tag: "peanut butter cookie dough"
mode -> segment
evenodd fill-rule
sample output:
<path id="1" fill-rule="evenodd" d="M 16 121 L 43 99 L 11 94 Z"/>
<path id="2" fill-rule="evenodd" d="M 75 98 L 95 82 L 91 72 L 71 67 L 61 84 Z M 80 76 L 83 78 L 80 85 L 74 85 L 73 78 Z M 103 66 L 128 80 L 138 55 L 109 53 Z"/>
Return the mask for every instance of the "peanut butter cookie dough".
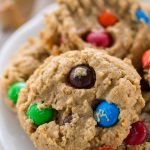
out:
<path id="1" fill-rule="evenodd" d="M 110 147 L 115 149 L 122 145 L 125 138 L 127 143 L 130 141 L 130 137 L 126 138 L 130 131 L 131 127 L 135 127 L 139 129 L 137 125 L 143 126 L 142 130 L 147 131 L 145 125 L 141 122 L 139 122 L 139 115 L 144 105 L 144 101 L 141 95 L 140 84 L 140 77 L 133 67 L 130 66 L 121 60 L 117 58 L 108 55 L 103 52 L 91 49 L 80 51 L 70 51 L 56 57 L 52 56 L 45 61 L 45 63 L 40 66 L 30 78 L 27 82 L 27 87 L 21 91 L 17 105 L 18 114 L 21 125 L 32 140 L 35 146 L 40 150 L 71 150 L 69 149 L 78 150 L 94 150 L 102 148 Z M 147 133 L 145 131 L 144 135 L 138 140 L 138 144 L 142 144 L 146 137 Z"/>
<path id="2" fill-rule="evenodd" d="M 60 4 L 60 9 L 54 13 L 56 15 L 48 14 L 46 17 L 46 26 L 41 34 L 45 47 L 53 54 L 57 54 L 62 53 L 69 50 L 79 49 L 80 50 L 86 47 L 94 47 L 98 49 L 104 48 L 110 54 L 117 57 L 122 58 L 128 57 L 131 58 L 134 65 L 137 69 L 141 69 L 141 62 L 136 60 L 140 60 L 142 53 L 150 47 L 150 35 L 146 33 L 150 32 L 150 20 L 148 16 L 141 7 L 137 0 L 112 0 L 114 1 L 106 0 L 99 0 L 101 1 L 93 0 L 78 0 L 74 1 L 70 0 L 59 0 Z"/>
<path id="3" fill-rule="evenodd" d="M 41 42 L 40 40 L 35 38 L 30 38 L 25 45 L 21 47 L 18 53 L 17 53 L 12 61 L 9 66 L 4 73 L 1 80 L 2 91 L 4 96 L 4 98 L 7 104 L 11 108 L 15 111 L 16 111 L 16 107 L 15 107 L 17 102 L 19 91 L 26 86 L 25 82 L 39 65 L 43 63 L 43 62 L 49 55 L 43 47 Z"/>

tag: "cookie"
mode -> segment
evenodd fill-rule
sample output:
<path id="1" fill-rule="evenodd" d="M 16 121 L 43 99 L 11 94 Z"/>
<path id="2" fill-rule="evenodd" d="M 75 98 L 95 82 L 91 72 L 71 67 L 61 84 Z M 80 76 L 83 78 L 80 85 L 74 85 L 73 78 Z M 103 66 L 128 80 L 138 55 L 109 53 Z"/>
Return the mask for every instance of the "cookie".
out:
<path id="1" fill-rule="evenodd" d="M 7 104 L 12 110 L 16 111 L 16 105 L 18 97 L 20 90 L 26 86 L 25 82 L 39 65 L 43 63 L 43 62 L 49 55 L 43 47 L 43 46 L 40 40 L 35 38 L 30 38 L 25 45 L 21 47 L 19 51 L 14 57 L 10 64 L 5 71 L 2 77 L 1 81 L 1 85 L 4 98 Z"/>
<path id="2" fill-rule="evenodd" d="M 105 51 L 114 56 L 121 58 L 127 57 L 131 58 L 134 65 L 137 69 L 141 69 L 141 62 L 136 60 L 140 60 L 142 53 L 150 47 L 150 35 L 146 33 L 150 32 L 150 19 L 137 0 L 118 0 L 112 0 L 114 1 L 106 0 L 99 0 L 101 1 L 93 0 L 77 0 L 73 2 L 70 0 L 59 0 L 60 4 L 60 9 L 54 14 L 56 15 L 47 14 L 46 19 L 46 26 L 43 30 L 41 34 L 41 38 L 42 38 L 45 46 L 48 51 L 53 54 L 57 54 L 65 52 L 69 50 L 74 50 L 76 49 L 81 50 L 86 47 L 93 47 L 99 49 L 105 48 Z"/>
<path id="3" fill-rule="evenodd" d="M 49 149 L 54 150 L 86 150 L 84 149 L 95 150 L 101 147 L 109 147 L 115 149 L 121 145 L 128 135 L 132 124 L 139 121 L 139 115 L 144 105 L 144 101 L 141 95 L 140 84 L 140 77 L 133 67 L 130 66 L 121 60 L 117 58 L 108 55 L 101 51 L 93 49 L 87 49 L 80 51 L 70 51 L 58 56 L 52 56 L 45 61 L 45 63 L 40 66 L 30 78 L 27 83 L 27 87 L 21 91 L 17 105 L 17 112 L 22 127 L 32 140 L 34 144 L 38 149 L 47 150 Z"/>
<path id="4" fill-rule="evenodd" d="M 3 28 L 4 27 L 6 29 L 11 29 L 16 28 L 23 24 L 28 18 L 29 20 L 29 17 L 31 14 L 34 2 L 34 0 L 0 0 L 0 22 Z"/>

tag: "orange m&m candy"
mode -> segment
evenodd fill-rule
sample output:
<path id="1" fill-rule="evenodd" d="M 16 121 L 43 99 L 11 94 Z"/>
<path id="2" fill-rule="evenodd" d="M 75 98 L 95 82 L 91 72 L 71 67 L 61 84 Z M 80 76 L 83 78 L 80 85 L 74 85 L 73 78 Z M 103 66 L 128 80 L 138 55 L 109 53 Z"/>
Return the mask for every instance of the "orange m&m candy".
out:
<path id="1" fill-rule="evenodd" d="M 143 68 L 149 69 L 150 67 L 150 50 L 149 50 L 145 52 L 142 57 L 142 62 Z"/>
<path id="2" fill-rule="evenodd" d="M 111 26 L 115 25 L 118 21 L 118 19 L 115 15 L 108 11 L 106 11 L 102 12 L 103 13 L 99 16 L 98 20 L 101 25 L 105 27 Z"/>

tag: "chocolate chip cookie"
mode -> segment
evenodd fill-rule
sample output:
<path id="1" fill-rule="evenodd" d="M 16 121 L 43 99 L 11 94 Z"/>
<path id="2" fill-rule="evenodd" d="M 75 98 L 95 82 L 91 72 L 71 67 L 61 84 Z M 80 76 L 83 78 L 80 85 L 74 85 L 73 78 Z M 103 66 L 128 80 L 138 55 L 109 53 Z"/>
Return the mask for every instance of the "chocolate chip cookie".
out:
<path id="1" fill-rule="evenodd" d="M 17 105 L 18 114 L 21 125 L 32 140 L 35 146 L 40 150 L 72 150 L 86 150 L 84 149 L 93 150 L 110 147 L 116 149 L 126 141 L 127 145 L 130 140 L 130 128 L 136 128 L 139 132 L 139 126 L 143 127 L 144 132 L 146 129 L 145 125 L 139 121 L 139 115 L 144 105 L 144 101 L 141 95 L 140 84 L 140 77 L 131 65 L 130 66 L 118 58 L 110 56 L 103 52 L 93 49 L 80 50 L 67 52 L 56 57 L 52 56 L 45 61 L 45 63 L 40 66 L 30 78 L 27 83 L 27 87 L 21 91 Z M 144 135 L 138 142 L 140 145 L 146 137 L 146 131 Z"/>
<path id="2" fill-rule="evenodd" d="M 22 46 L 15 56 L 6 70 L 3 75 L 1 81 L 2 91 L 4 96 L 5 102 L 6 100 L 7 105 L 15 111 L 16 111 L 16 104 L 18 99 L 18 95 L 21 89 L 25 87 L 26 86 L 25 82 L 39 65 L 43 63 L 43 62 L 49 55 L 43 47 L 43 46 L 40 40 L 35 38 L 30 38 L 24 46 Z"/>
<path id="3" fill-rule="evenodd" d="M 114 1 L 106 0 L 99 0 L 101 1 L 93 0 L 78 0 L 74 1 L 70 0 L 59 0 L 60 4 L 60 9 L 54 13 L 56 15 L 47 14 L 46 19 L 46 26 L 41 34 L 45 47 L 53 54 L 57 54 L 65 52 L 69 50 L 81 50 L 86 47 L 93 47 L 99 49 L 105 48 L 105 51 L 114 56 L 121 58 L 127 57 L 131 58 L 134 65 L 137 69 L 141 69 L 141 62 L 137 61 L 138 59 L 139 61 L 143 52 L 150 48 L 150 34 L 146 34 L 150 31 L 150 19 L 137 0 L 112 0 Z"/>

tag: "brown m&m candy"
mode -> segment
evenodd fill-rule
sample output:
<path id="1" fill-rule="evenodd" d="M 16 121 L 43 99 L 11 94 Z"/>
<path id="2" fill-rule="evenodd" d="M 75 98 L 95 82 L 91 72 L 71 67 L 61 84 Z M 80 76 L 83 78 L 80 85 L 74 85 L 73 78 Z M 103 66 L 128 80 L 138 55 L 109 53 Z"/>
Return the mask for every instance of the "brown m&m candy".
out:
<path id="1" fill-rule="evenodd" d="M 82 65 L 79 65 L 71 69 L 71 70 L 68 77 L 69 81 L 69 83 L 70 83 L 72 87 L 79 89 L 88 89 L 94 86 L 96 78 L 95 72 L 93 68 L 88 65 L 84 64 L 80 64 Z"/>

